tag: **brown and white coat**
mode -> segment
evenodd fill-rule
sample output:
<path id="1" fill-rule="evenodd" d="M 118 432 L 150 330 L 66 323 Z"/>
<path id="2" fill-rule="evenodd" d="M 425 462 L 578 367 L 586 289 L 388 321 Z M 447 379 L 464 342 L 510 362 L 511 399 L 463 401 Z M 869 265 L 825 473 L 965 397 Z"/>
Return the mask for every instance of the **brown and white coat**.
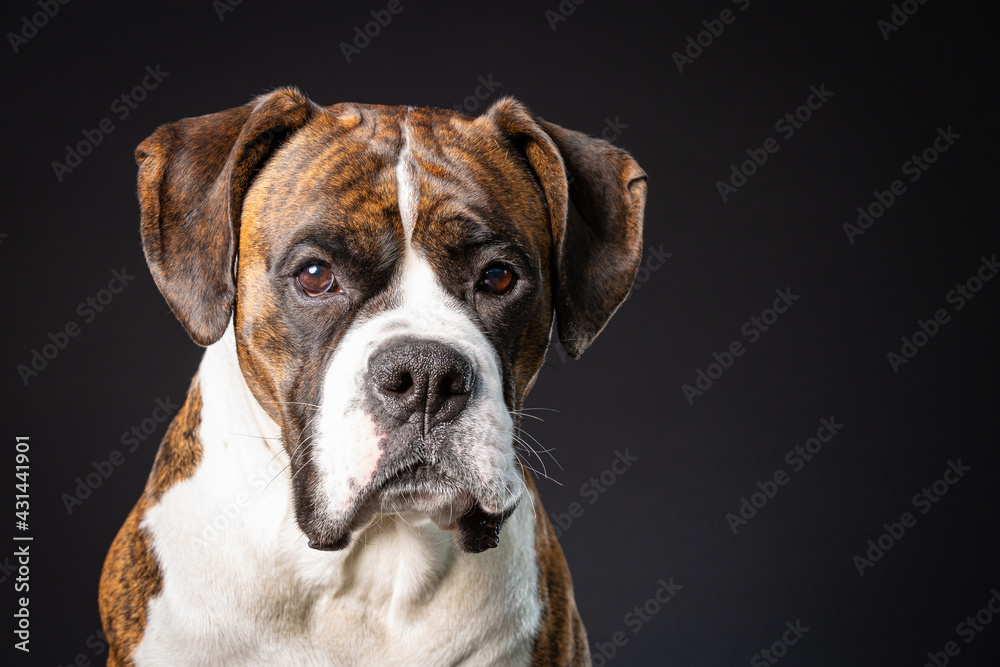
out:
<path id="1" fill-rule="evenodd" d="M 573 358 L 583 353 L 628 293 L 640 260 L 645 176 L 626 151 L 538 119 L 518 102 L 504 98 L 479 118 L 437 109 L 342 104 L 320 108 L 293 89 L 280 89 L 245 106 L 162 126 L 137 149 L 144 249 L 157 286 L 194 341 L 208 347 L 184 405 L 161 444 L 148 485 L 110 549 L 101 581 L 100 608 L 111 649 L 109 665 L 585 665 L 591 662 L 566 563 L 516 446 L 522 405 L 539 372 L 555 320 L 561 343 Z M 303 273 L 333 276 L 331 286 L 318 292 L 303 289 Z M 491 270 L 503 276 L 501 290 L 483 282 Z M 412 386 L 395 386 L 401 372 Z"/>

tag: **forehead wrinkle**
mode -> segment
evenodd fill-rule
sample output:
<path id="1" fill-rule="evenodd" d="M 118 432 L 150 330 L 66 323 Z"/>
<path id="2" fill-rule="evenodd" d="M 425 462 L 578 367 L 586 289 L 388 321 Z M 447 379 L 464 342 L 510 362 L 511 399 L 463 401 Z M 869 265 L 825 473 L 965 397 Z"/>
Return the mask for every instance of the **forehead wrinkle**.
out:
<path id="1" fill-rule="evenodd" d="M 464 212 L 460 207 L 456 207 L 454 211 L 437 219 L 436 224 L 439 233 L 444 235 L 453 240 L 451 251 L 464 251 L 474 247 L 479 247 L 511 243 L 520 249 L 524 249 L 525 241 L 522 231 L 514 227 L 497 229 L 489 220 L 470 211 Z M 420 245 L 424 244 L 429 240 L 424 236 L 420 236 L 417 240 Z"/>
<path id="2" fill-rule="evenodd" d="M 418 245 L 423 245 L 430 238 L 443 233 L 449 236 L 457 230 L 450 221 L 460 218 L 465 223 L 459 228 L 464 232 L 471 232 L 477 227 L 483 232 L 485 222 L 496 217 L 495 205 L 491 202 L 474 158 L 468 155 L 465 147 L 452 145 L 450 153 L 442 150 L 438 134 L 431 132 L 421 134 L 421 139 L 427 139 L 414 145 L 413 160 L 421 166 L 420 177 L 420 199 L 416 222 L 411 239 L 418 239 Z"/>
<path id="3" fill-rule="evenodd" d="M 424 183 L 434 186 L 446 183 L 465 188 L 459 193 L 467 197 L 470 193 L 474 198 L 481 199 L 483 195 L 479 178 L 475 178 L 475 172 L 485 166 L 476 146 L 455 130 L 451 123 L 439 118 L 440 114 L 434 115 L 424 113 L 415 116 L 412 124 L 413 128 L 411 146 L 412 158 L 421 168 L 420 174 Z M 460 194 L 453 190 L 452 194 Z"/>

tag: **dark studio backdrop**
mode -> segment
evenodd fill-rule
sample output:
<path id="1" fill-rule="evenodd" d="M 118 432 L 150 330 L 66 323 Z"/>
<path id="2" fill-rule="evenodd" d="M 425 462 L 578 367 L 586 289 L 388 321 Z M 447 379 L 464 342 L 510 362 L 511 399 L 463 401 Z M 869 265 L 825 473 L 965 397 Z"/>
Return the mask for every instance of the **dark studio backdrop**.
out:
<path id="1" fill-rule="evenodd" d="M 597 0 L 532 3 L 272 3 L 230 0 L 166 3 L 12 0 L 3 9 L 4 150 L 0 266 L 4 313 L 1 542 L 2 632 L 12 665 L 104 664 L 96 601 L 99 572 L 107 548 L 144 484 L 165 425 L 159 405 L 179 404 L 202 354 L 171 315 L 148 274 L 139 242 L 133 149 L 161 123 L 233 107 L 280 85 L 295 84 L 320 105 L 343 101 L 454 107 L 476 114 L 502 95 L 517 96 L 547 120 L 609 140 L 631 152 L 649 175 L 644 261 L 635 290 L 582 361 L 568 361 L 555 346 L 528 403 L 544 421 L 527 420 L 527 432 L 559 460 L 541 455 L 550 478 L 537 482 L 568 559 L 597 665 L 989 665 L 1000 655 L 1000 580 L 997 343 L 1000 235 L 997 224 L 997 8 L 986 2 L 777 3 L 754 0 L 635 4 Z M 30 514 L 18 518 L 16 502 L 18 436 L 28 436 Z M 22 596 L 29 597 L 30 654 L 13 649 Z M 15 551 L 27 544 L 31 563 L 20 573 Z"/>

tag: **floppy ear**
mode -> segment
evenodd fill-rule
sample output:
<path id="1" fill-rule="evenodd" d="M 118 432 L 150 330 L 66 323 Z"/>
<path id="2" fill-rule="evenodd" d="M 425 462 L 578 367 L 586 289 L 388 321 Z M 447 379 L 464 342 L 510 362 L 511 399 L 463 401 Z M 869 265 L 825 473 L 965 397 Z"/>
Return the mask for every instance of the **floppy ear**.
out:
<path id="1" fill-rule="evenodd" d="M 305 124 L 317 107 L 294 88 L 284 88 L 259 98 L 244 106 L 161 126 L 138 146 L 135 155 L 139 166 L 138 189 L 141 211 L 141 233 L 144 252 L 155 282 L 170 307 L 195 342 L 204 346 L 217 341 L 223 334 L 233 310 L 235 298 L 235 262 L 243 200 L 255 173 L 286 135 Z"/>
<path id="2" fill-rule="evenodd" d="M 549 123 L 535 116 L 521 103 L 508 98 L 498 102 L 486 113 L 522 152 L 540 182 L 547 201 L 551 220 L 553 245 L 553 299 L 561 345 L 571 357 L 578 358 L 596 337 L 630 291 L 642 258 L 642 223 L 646 192 L 646 174 L 629 154 L 605 141 Z"/>

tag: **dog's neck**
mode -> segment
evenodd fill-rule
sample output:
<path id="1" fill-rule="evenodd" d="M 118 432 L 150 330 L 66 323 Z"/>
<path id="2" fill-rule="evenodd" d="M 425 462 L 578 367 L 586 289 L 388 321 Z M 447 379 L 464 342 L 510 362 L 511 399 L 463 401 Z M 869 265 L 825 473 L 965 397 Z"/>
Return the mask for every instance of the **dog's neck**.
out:
<path id="1" fill-rule="evenodd" d="M 375 664 L 418 664 L 413 656 L 425 652 L 429 664 L 451 664 L 463 651 L 480 656 L 483 664 L 518 662 L 532 650 L 525 629 L 536 626 L 540 610 L 533 592 L 537 585 L 532 498 L 525 497 L 504 529 L 500 547 L 481 554 L 462 553 L 454 545 L 453 536 L 421 516 L 384 516 L 357 533 L 350 547 L 336 553 L 310 549 L 294 518 L 288 456 L 281 444 L 280 427 L 263 410 L 246 385 L 238 361 L 233 329 L 206 350 L 196 381 L 201 400 L 200 427 L 201 459 L 191 477 L 172 486 L 144 520 L 152 531 L 165 576 L 163 595 L 151 603 L 150 621 L 162 614 L 164 630 L 183 618 L 184 627 L 168 629 L 164 638 L 189 636 L 194 623 L 221 631 L 205 634 L 204 641 L 216 645 L 220 661 L 236 646 L 249 641 L 264 655 L 273 650 L 280 665 L 296 655 L 305 659 L 318 649 L 312 642 L 331 643 L 322 650 L 343 649 L 353 655 L 364 654 Z M 364 639 L 344 635 L 343 627 L 366 627 L 375 617 L 374 633 Z M 178 648 L 178 664 L 194 658 Z M 414 652 L 399 651 L 408 644 Z"/>

